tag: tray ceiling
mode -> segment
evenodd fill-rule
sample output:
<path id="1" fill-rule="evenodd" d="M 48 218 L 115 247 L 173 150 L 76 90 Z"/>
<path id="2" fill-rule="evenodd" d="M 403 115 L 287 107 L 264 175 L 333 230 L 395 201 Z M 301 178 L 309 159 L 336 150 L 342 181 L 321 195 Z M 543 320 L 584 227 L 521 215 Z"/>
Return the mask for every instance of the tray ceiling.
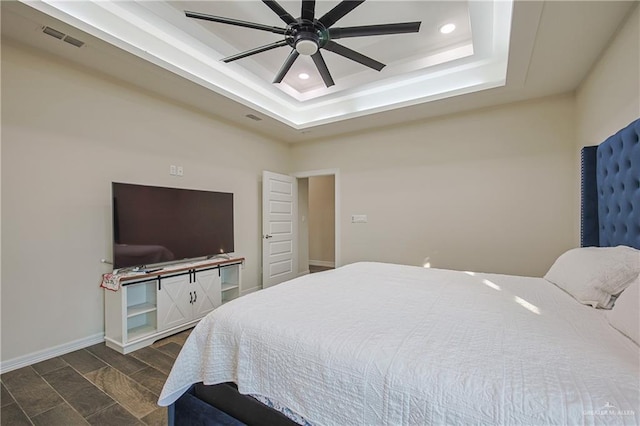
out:
<path id="1" fill-rule="evenodd" d="M 279 17 L 260 1 L 220 1 L 138 2 L 134 1 L 28 2 L 30 6 L 75 26 L 116 46 L 216 92 L 229 96 L 296 129 L 304 128 L 504 85 L 506 77 L 512 8 L 511 0 L 473 2 L 443 1 L 367 1 L 338 21 L 340 27 L 415 21 L 422 21 L 420 32 L 416 33 L 340 39 L 342 44 L 386 64 L 380 72 L 324 50 L 323 55 L 336 84 L 330 88 L 325 87 L 310 57 L 300 57 L 280 85 L 271 83 L 291 49 L 283 47 L 229 63 L 220 62 L 221 58 L 276 41 L 283 36 L 258 30 L 186 18 L 183 11 L 189 10 L 280 27 L 284 26 Z M 281 5 L 295 17 L 300 16 L 300 1 L 281 1 Z M 318 17 L 337 5 L 339 1 L 318 1 L 316 8 Z M 438 30 L 447 23 L 456 24 L 456 31 L 444 35 Z M 297 76 L 304 72 L 310 77 L 304 81 Z"/>
<path id="2" fill-rule="evenodd" d="M 279 36 L 266 32 L 185 18 L 185 9 L 281 27 L 284 23 L 263 2 L 255 0 L 217 1 L 18 1 L 2 1 L 2 42 L 16 42 L 79 66 L 103 78 L 110 78 L 284 142 L 299 142 L 392 125 L 511 102 L 570 92 L 578 87 L 638 3 L 629 1 L 435 1 L 367 0 L 335 24 L 339 27 L 415 21 L 423 21 L 419 33 L 340 39 L 340 43 L 386 64 L 381 73 L 329 52 L 322 52 L 336 84 L 327 90 L 309 61 L 300 60 L 280 85 L 271 83 L 289 49 L 284 47 L 226 64 L 219 59 L 277 40 Z M 281 1 L 281 5 L 295 17 L 299 17 L 300 1 Z M 340 2 L 317 0 L 317 16 Z M 445 36 L 438 29 L 449 21 L 457 25 L 456 31 Z M 67 34 L 61 41 L 42 30 L 46 27 Z M 309 73 L 309 80 L 298 79 L 299 72 Z"/>

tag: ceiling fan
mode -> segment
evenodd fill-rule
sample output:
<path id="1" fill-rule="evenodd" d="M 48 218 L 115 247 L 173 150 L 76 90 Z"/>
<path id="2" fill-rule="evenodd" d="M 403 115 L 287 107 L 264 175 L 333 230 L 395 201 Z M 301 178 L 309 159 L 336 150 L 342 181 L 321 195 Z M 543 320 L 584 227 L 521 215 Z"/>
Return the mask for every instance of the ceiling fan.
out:
<path id="1" fill-rule="evenodd" d="M 333 41 L 340 38 L 396 34 L 418 32 L 420 28 L 421 22 L 414 22 L 344 27 L 332 27 L 335 23 L 366 0 L 344 0 L 318 19 L 315 18 L 315 0 L 302 0 L 301 16 L 296 19 L 274 0 L 261 0 L 286 23 L 286 27 L 277 27 L 190 11 L 184 11 L 187 17 L 260 30 L 284 35 L 284 39 L 221 59 L 227 63 L 276 48 L 289 45 L 293 49 L 272 82 L 280 84 L 299 55 L 311 56 L 324 82 L 327 87 L 333 86 L 334 82 L 320 51 L 324 49 L 379 71 L 386 65 Z"/>

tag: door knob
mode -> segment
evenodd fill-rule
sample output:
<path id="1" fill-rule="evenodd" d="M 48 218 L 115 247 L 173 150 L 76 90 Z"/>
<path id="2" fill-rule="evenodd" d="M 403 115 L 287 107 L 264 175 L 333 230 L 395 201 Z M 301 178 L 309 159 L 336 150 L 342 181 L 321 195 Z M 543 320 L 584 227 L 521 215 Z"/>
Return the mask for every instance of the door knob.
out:
<path id="1" fill-rule="evenodd" d="M 272 238 L 272 235 L 267 234 L 263 237 L 266 239 Z"/>

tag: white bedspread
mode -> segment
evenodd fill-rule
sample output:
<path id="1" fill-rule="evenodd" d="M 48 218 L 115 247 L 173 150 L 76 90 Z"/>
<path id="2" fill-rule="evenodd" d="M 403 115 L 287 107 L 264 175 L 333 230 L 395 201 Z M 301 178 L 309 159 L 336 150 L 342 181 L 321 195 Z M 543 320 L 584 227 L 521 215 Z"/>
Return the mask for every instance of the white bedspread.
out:
<path id="1" fill-rule="evenodd" d="M 218 308 L 199 323 L 183 347 L 160 396 L 159 405 L 170 405 L 193 383 L 237 382 L 240 392 L 269 396 L 317 425 L 523 424 L 528 425 L 567 424 L 638 424 L 640 420 L 640 348 L 609 325 L 602 312 L 580 304 L 563 291 L 540 278 L 471 273 L 367 262 L 309 275 L 240 298 Z"/>

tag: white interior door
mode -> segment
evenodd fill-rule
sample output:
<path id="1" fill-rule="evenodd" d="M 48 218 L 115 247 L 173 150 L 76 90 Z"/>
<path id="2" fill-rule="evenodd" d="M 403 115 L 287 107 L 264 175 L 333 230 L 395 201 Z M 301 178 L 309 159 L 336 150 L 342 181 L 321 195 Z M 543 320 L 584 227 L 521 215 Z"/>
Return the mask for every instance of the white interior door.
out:
<path id="1" fill-rule="evenodd" d="M 266 288 L 293 278 L 297 275 L 296 243 L 297 239 L 296 221 L 297 207 L 297 181 L 294 177 L 271 172 L 263 171 L 263 201 L 262 205 L 263 211 L 263 274 L 262 287 Z"/>

